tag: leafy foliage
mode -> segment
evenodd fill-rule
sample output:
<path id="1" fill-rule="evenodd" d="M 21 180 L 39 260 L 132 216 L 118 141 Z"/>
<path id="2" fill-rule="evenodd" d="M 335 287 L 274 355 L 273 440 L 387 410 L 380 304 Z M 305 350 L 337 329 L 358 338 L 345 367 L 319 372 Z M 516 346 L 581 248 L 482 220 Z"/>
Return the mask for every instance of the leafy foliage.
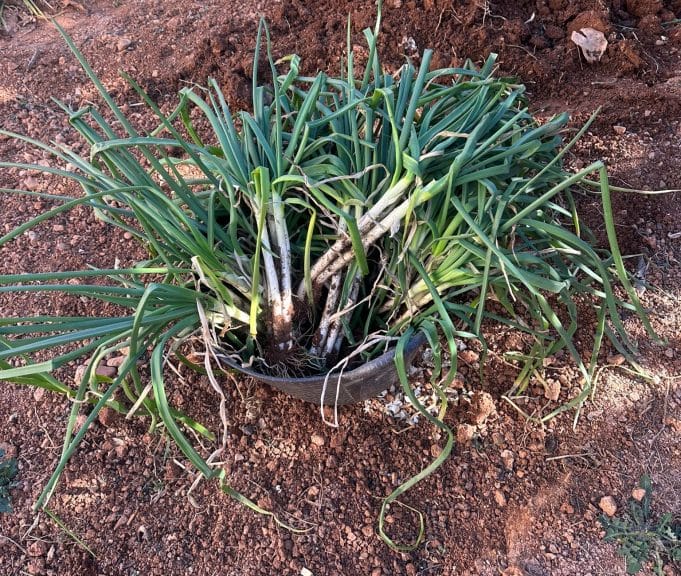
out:
<path id="1" fill-rule="evenodd" d="M 127 78 L 158 120 L 156 129 L 141 133 L 112 98 L 70 38 L 61 32 L 108 107 L 107 115 L 90 106 L 74 111 L 63 105 L 70 122 L 90 146 L 90 156 L 81 157 L 68 148 L 1 131 L 51 154 L 55 167 L 2 162 L 0 166 L 51 173 L 79 184 L 84 194 L 73 199 L 42 194 L 59 205 L 1 237 L 0 246 L 50 218 L 83 204 L 101 219 L 132 234 L 148 252 L 148 259 L 129 268 L 0 276 L 0 293 L 55 291 L 117 304 L 126 311 L 113 318 L 22 317 L 0 319 L 0 378 L 64 393 L 74 400 L 61 459 L 38 503 L 44 505 L 97 413 L 104 406 L 150 415 L 153 427 L 160 421 L 198 470 L 208 478 L 223 477 L 186 436 L 187 427 L 209 438 L 212 433 L 175 411 L 168 403 L 163 372 L 171 357 L 207 372 L 216 390 L 220 389 L 212 370 L 219 353 L 267 372 L 292 376 L 344 369 L 349 361 L 369 360 L 394 345 L 396 367 L 405 392 L 424 417 L 444 433 L 446 444 L 435 461 L 384 500 L 378 530 L 389 545 L 408 550 L 423 538 L 423 521 L 414 545 L 397 546 L 382 529 L 386 508 L 413 485 L 436 469 L 451 453 L 454 435 L 443 421 L 448 405 L 443 391 L 456 373 L 457 338 L 483 338 L 482 325 L 487 319 L 525 332 L 533 342 L 522 374 L 528 378 L 546 357 L 566 349 L 587 382 L 581 395 L 544 417 L 579 406 L 589 394 L 595 364 L 604 335 L 626 354 L 633 349 L 619 315 L 623 307 L 646 317 L 627 278 L 617 244 L 607 174 L 599 161 L 572 175 L 562 170 L 561 159 L 587 126 L 561 149 L 566 113 L 539 123 L 529 113 L 523 85 L 494 76 L 494 55 L 479 70 L 470 61 L 460 68 L 430 70 L 431 51 L 424 51 L 418 69 L 408 62 L 395 76 L 382 69 L 376 48 L 381 15 L 374 31 L 365 30 L 370 53 L 364 73 L 356 74 L 348 25 L 347 61 L 339 76 L 302 76 L 297 55 L 274 62 L 267 27 L 259 27 L 253 75 L 252 110 L 232 113 L 216 81 L 205 88 L 182 89 L 177 108 L 166 116 L 134 80 Z M 409 387 L 403 351 L 416 332 L 424 335 L 434 354 L 433 385 L 442 401 L 440 414 L 431 415 Z M 594 249 L 580 222 L 569 189 L 597 173 L 611 251 Z M 579 325 L 577 302 L 591 302 L 598 320 L 590 362 L 584 362 L 573 341 Z M 59 383 L 49 373 L 77 358 L 88 358 L 88 368 L 77 390 Z M 127 352 L 116 378 L 103 383 L 94 370 L 106 354 Z M 201 368 L 181 356 L 182 343 L 199 339 L 207 351 Z M 272 84 L 263 83 L 258 59 L 264 44 Z M 83 426 L 76 432 L 75 423 L 83 402 L 95 403 Z M 148 357 L 152 382 L 145 384 L 137 364 Z M 68 351 L 39 362 L 33 358 L 64 346 Z M 619 280 L 631 301 L 619 300 L 612 286 Z M 444 369 L 442 341 L 452 362 Z M 37 194 L 6 189 L 5 193 Z M 119 390 L 126 401 L 114 400 Z"/>
<path id="2" fill-rule="evenodd" d="M 15 458 L 5 458 L 5 454 L 4 450 L 0 449 L 0 513 L 8 513 L 12 511 L 10 500 L 10 490 L 15 484 L 14 479 L 18 473 L 17 463 Z"/>
<path id="3" fill-rule="evenodd" d="M 640 487 L 646 491 L 643 499 L 639 502 L 632 498 L 629 502 L 629 508 L 619 517 L 610 518 L 602 514 L 600 520 L 606 531 L 604 540 L 618 543 L 618 553 L 625 558 L 628 575 L 638 573 L 646 562 L 651 561 L 656 573 L 662 576 L 664 565 L 669 562 L 681 567 L 681 524 L 673 521 L 672 513 L 665 513 L 656 521 L 651 509 L 652 485 L 649 477 L 645 474 L 640 481 Z"/>

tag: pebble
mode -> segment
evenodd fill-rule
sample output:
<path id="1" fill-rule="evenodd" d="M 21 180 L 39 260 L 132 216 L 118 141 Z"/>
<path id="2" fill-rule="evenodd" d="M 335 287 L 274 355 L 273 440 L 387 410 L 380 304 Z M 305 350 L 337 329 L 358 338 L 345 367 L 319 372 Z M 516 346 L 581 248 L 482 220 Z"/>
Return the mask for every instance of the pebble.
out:
<path id="1" fill-rule="evenodd" d="M 458 357 L 464 362 L 468 364 L 473 364 L 479 361 L 479 354 L 473 350 L 469 349 L 465 349 L 458 353 Z"/>
<path id="2" fill-rule="evenodd" d="M 505 507 L 507 502 L 505 496 L 502 491 L 498 489 L 494 491 L 494 499 L 498 506 L 501 508 Z"/>
<path id="3" fill-rule="evenodd" d="M 314 433 L 311 437 L 311 441 L 313 445 L 319 446 L 323 446 L 325 442 L 324 437 L 320 435 Z"/>
<path id="4" fill-rule="evenodd" d="M 639 502 L 641 502 L 644 498 L 646 494 L 646 490 L 642 488 L 638 487 L 634 489 L 633 488 L 631 495 L 633 499 Z"/>
<path id="5" fill-rule="evenodd" d="M 612 355 L 607 357 L 607 363 L 615 366 L 619 366 L 623 364 L 626 360 L 626 358 L 621 354 L 615 354 L 617 355 Z"/>
<path id="6" fill-rule="evenodd" d="M 625 133 L 627 129 L 626 128 L 625 126 L 618 125 L 614 125 L 613 128 L 616 134 L 621 135 Z"/>
<path id="7" fill-rule="evenodd" d="M 59 224 L 55 224 L 52 228 L 53 232 L 63 232 L 65 229 L 64 225 Z"/>
<path id="8" fill-rule="evenodd" d="M 121 37 L 117 42 L 116 47 L 118 52 L 122 52 L 127 50 L 132 44 L 132 40 L 126 37 Z"/>
<path id="9" fill-rule="evenodd" d="M 104 407 L 100 409 L 97 415 L 97 419 L 100 424 L 106 428 L 111 427 L 114 422 L 116 418 L 117 414 L 112 408 Z"/>
<path id="10" fill-rule="evenodd" d="M 109 366 L 105 364 L 100 364 L 96 369 L 96 375 L 113 379 L 117 376 L 117 372 L 118 372 L 117 368 L 113 366 Z"/>
<path id="11" fill-rule="evenodd" d="M 114 356 L 116 357 L 109 358 L 106 362 L 106 366 L 116 368 L 120 367 L 127 359 L 127 356 Z"/>
<path id="12" fill-rule="evenodd" d="M 667 349 L 664 351 L 664 355 L 669 358 L 674 358 L 674 351 L 671 349 Z"/>
<path id="13" fill-rule="evenodd" d="M 303 567 L 300 572 L 300 576 L 313 576 L 313 574 L 308 568 L 304 567 Z"/>
<path id="14" fill-rule="evenodd" d="M 38 540 L 31 543 L 27 548 L 27 552 L 29 556 L 34 557 L 39 557 L 44 556 L 47 552 L 48 548 L 46 543 L 40 540 Z"/>
<path id="15" fill-rule="evenodd" d="M 42 574 L 44 571 L 45 566 L 45 562 L 43 558 L 34 558 L 28 563 L 27 570 L 28 574 L 35 576 Z"/>
<path id="16" fill-rule="evenodd" d="M 470 412 L 473 423 L 480 425 L 484 423 L 491 416 L 497 411 L 492 396 L 486 392 L 477 392 L 473 394 L 470 410 Z"/>
<path id="17" fill-rule="evenodd" d="M 552 379 L 546 381 L 544 389 L 544 395 L 546 399 L 553 401 L 557 401 L 560 395 L 561 390 L 561 386 L 559 381 Z"/>
<path id="18" fill-rule="evenodd" d="M 599 507 L 606 515 L 611 517 L 614 516 L 617 510 L 617 505 L 614 498 L 611 496 L 603 496 L 599 502 Z"/>
<path id="19" fill-rule="evenodd" d="M 470 442 L 473 438 L 475 433 L 475 427 L 469 424 L 460 424 L 457 428 L 457 441 L 462 444 L 466 444 Z"/>
<path id="20" fill-rule="evenodd" d="M 40 402 L 44 397 L 46 392 L 44 388 L 39 388 L 39 387 L 35 389 L 33 393 L 33 397 L 35 402 Z"/>
<path id="21" fill-rule="evenodd" d="M 506 470 L 510 471 L 513 469 L 515 458 L 513 452 L 507 449 L 500 452 L 500 456 L 503 464 Z"/>

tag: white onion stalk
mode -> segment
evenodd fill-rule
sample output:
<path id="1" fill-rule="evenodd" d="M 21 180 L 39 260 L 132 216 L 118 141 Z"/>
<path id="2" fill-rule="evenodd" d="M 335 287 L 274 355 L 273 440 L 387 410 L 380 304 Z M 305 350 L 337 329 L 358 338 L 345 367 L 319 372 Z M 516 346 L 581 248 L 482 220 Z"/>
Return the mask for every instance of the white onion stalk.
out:
<path id="1" fill-rule="evenodd" d="M 293 345 L 293 335 L 292 331 L 294 311 L 292 296 L 291 263 L 290 241 L 284 213 L 283 203 L 280 194 L 273 190 L 271 207 L 268 219 L 270 226 L 273 231 L 272 237 L 275 241 L 279 257 L 279 264 L 280 270 L 278 286 L 279 291 L 278 295 L 279 299 L 278 308 L 273 308 L 273 326 L 276 344 L 282 350 L 289 350 Z"/>

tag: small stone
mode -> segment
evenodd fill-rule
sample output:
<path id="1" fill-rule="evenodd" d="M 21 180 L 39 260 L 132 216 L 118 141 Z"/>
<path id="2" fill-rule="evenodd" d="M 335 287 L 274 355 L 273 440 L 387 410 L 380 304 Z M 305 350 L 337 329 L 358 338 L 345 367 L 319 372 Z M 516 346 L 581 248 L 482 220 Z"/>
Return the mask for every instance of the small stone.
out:
<path id="1" fill-rule="evenodd" d="M 27 190 L 34 191 L 39 188 L 39 180 L 34 177 L 30 176 L 23 181 L 23 185 Z"/>
<path id="2" fill-rule="evenodd" d="M 623 135 L 626 131 L 627 130 L 625 126 L 618 125 L 614 125 L 613 128 L 616 134 L 621 135 Z"/>
<path id="3" fill-rule="evenodd" d="M 573 506 L 570 503 L 566 502 L 561 505 L 560 510 L 562 513 L 569 514 L 574 514 L 575 510 Z"/>
<path id="4" fill-rule="evenodd" d="M 430 452 L 433 458 L 435 458 L 439 457 L 442 452 L 442 448 L 437 444 L 433 444 L 430 449 Z"/>
<path id="5" fill-rule="evenodd" d="M 663 352 L 666 357 L 671 359 L 674 358 L 674 351 L 671 349 L 667 349 Z"/>
<path id="6" fill-rule="evenodd" d="M 101 408 L 97 415 L 97 419 L 100 424 L 105 427 L 110 427 L 114 424 L 117 414 L 117 412 L 110 408 L 105 406 L 106 407 Z"/>
<path id="7" fill-rule="evenodd" d="M 483 424 L 491 416 L 496 413 L 496 408 L 492 396 L 486 392 L 477 392 L 473 394 L 470 411 L 472 422 L 478 425 Z"/>
<path id="8" fill-rule="evenodd" d="M 127 240 L 129 240 L 133 238 L 133 234 L 127 231 L 123 233 L 123 238 Z"/>
<path id="9" fill-rule="evenodd" d="M 130 48 L 132 44 L 132 40 L 126 37 L 122 37 L 117 41 L 116 48 L 118 52 L 123 52 Z"/>
<path id="10" fill-rule="evenodd" d="M 546 399 L 553 401 L 557 401 L 560 395 L 561 390 L 561 386 L 558 380 L 551 379 L 546 381 L 544 388 L 544 395 Z"/>
<path id="11" fill-rule="evenodd" d="M 311 437 L 311 441 L 313 445 L 319 446 L 323 446 L 325 442 L 325 440 L 323 436 L 317 434 L 313 434 Z"/>
<path id="12" fill-rule="evenodd" d="M 34 557 L 41 557 L 46 555 L 48 548 L 46 543 L 40 540 L 38 540 L 31 543 L 27 548 L 27 552 L 29 556 Z"/>
<path id="13" fill-rule="evenodd" d="M 501 451 L 500 456 L 503 464 L 506 470 L 511 471 L 513 468 L 515 459 L 514 455 L 512 451 L 506 449 L 506 450 Z"/>
<path id="14" fill-rule="evenodd" d="M 79 365 L 76 369 L 74 376 L 74 383 L 76 387 L 80 386 L 85 375 L 85 373 L 87 369 L 87 365 Z"/>
<path id="15" fill-rule="evenodd" d="M 46 392 L 44 388 L 36 388 L 33 393 L 34 401 L 39 402 L 44 398 Z"/>
<path id="16" fill-rule="evenodd" d="M 128 446 L 124 443 L 120 443 L 115 447 L 114 451 L 118 459 L 124 459 L 126 456 L 128 452 Z"/>
<path id="17" fill-rule="evenodd" d="M 55 224 L 52 228 L 53 232 L 55 232 L 59 233 L 64 231 L 65 229 L 64 225 L 59 224 Z"/>
<path id="18" fill-rule="evenodd" d="M 304 567 L 303 567 L 300 572 L 300 576 L 313 576 L 313 574 L 308 568 Z"/>
<path id="19" fill-rule="evenodd" d="M 631 495 L 633 499 L 639 502 L 643 500 L 646 495 L 646 490 L 642 488 L 638 487 L 634 489 L 633 488 Z"/>
<path id="20" fill-rule="evenodd" d="M 501 508 L 505 507 L 507 502 L 505 496 L 502 491 L 498 489 L 494 491 L 494 499 L 498 506 Z"/>
<path id="21" fill-rule="evenodd" d="M 469 349 L 465 349 L 458 353 L 458 357 L 464 362 L 468 364 L 473 364 L 479 361 L 479 354 L 473 350 Z"/>
<path id="22" fill-rule="evenodd" d="M 475 427 L 469 424 L 460 424 L 457 428 L 457 441 L 462 444 L 466 444 L 470 442 L 473 438 L 475 434 Z"/>
<path id="23" fill-rule="evenodd" d="M 40 575 L 44 573 L 45 566 L 45 562 L 43 558 L 34 558 L 28 563 L 27 570 L 28 574 L 35 576 Z"/>
<path id="24" fill-rule="evenodd" d="M 106 361 L 106 366 L 109 367 L 118 368 L 127 360 L 127 356 L 116 356 L 111 358 Z"/>
<path id="25" fill-rule="evenodd" d="M 619 366 L 625 363 L 626 359 L 622 354 L 615 354 L 617 355 L 612 355 L 607 357 L 607 363 L 615 366 Z"/>
<path id="26" fill-rule="evenodd" d="M 611 517 L 614 516 L 617 510 L 617 505 L 614 498 L 611 496 L 605 496 L 600 499 L 599 503 L 599 507 L 606 515 Z"/>
<path id="27" fill-rule="evenodd" d="M 117 375 L 118 371 L 116 367 L 105 365 L 107 364 L 100 364 L 96 370 L 96 375 L 101 376 L 108 378 L 114 379 Z"/>

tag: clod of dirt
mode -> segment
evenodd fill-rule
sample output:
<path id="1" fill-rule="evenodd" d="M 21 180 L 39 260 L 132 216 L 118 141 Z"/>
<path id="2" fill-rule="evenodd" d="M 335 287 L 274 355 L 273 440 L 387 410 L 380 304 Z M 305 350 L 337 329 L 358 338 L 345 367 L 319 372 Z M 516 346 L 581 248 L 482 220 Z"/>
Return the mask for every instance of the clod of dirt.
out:
<path id="1" fill-rule="evenodd" d="M 603 33 L 592 28 L 581 28 L 580 30 L 572 32 L 571 38 L 572 42 L 579 46 L 585 59 L 589 63 L 593 63 L 599 61 L 607 48 L 608 42 Z"/>
<path id="2" fill-rule="evenodd" d="M 575 32 L 585 28 L 590 28 L 601 32 L 605 35 L 608 35 L 612 29 L 608 15 L 606 12 L 597 10 L 589 10 L 580 13 L 571 21 L 568 27 L 568 34 L 572 35 Z"/>
<path id="3" fill-rule="evenodd" d="M 655 14 L 662 9 L 662 4 L 661 0 L 626 0 L 626 9 L 630 14 L 639 18 L 648 15 Z"/>
<path id="4" fill-rule="evenodd" d="M 559 381 L 554 379 L 551 379 L 546 381 L 544 388 L 544 396 L 549 400 L 553 401 L 557 401 L 560 395 L 561 389 L 561 385 Z"/>
<path id="5" fill-rule="evenodd" d="M 599 507 L 606 515 L 610 517 L 614 516 L 617 510 L 617 504 L 612 496 L 605 496 L 600 499 L 599 503 Z"/>
<path id="6" fill-rule="evenodd" d="M 635 71 L 641 69 L 645 63 L 640 53 L 638 46 L 630 39 L 625 39 L 618 43 L 621 54 L 624 56 L 625 60 L 620 66 L 623 72 L 630 71 Z"/>
<path id="7" fill-rule="evenodd" d="M 107 407 L 103 407 L 99 412 L 97 416 L 98 422 L 103 426 L 107 428 L 112 426 L 115 422 L 117 418 L 117 413 L 112 409 Z"/>
<path id="8" fill-rule="evenodd" d="M 475 434 L 475 427 L 469 424 L 460 424 L 457 428 L 457 442 L 461 444 L 466 444 L 470 442 L 473 438 Z"/>
<path id="9" fill-rule="evenodd" d="M 40 557 L 46 555 L 48 549 L 47 545 L 44 541 L 38 540 L 29 545 L 27 548 L 27 552 L 30 557 Z"/>
<path id="10" fill-rule="evenodd" d="M 469 413 L 472 422 L 478 425 L 485 423 L 489 417 L 496 413 L 496 408 L 492 396 L 486 392 L 477 392 L 473 395 Z"/>
<path id="11" fill-rule="evenodd" d="M 27 570 L 28 574 L 33 576 L 37 576 L 43 573 L 45 569 L 45 560 L 42 558 L 34 558 L 28 563 Z"/>

